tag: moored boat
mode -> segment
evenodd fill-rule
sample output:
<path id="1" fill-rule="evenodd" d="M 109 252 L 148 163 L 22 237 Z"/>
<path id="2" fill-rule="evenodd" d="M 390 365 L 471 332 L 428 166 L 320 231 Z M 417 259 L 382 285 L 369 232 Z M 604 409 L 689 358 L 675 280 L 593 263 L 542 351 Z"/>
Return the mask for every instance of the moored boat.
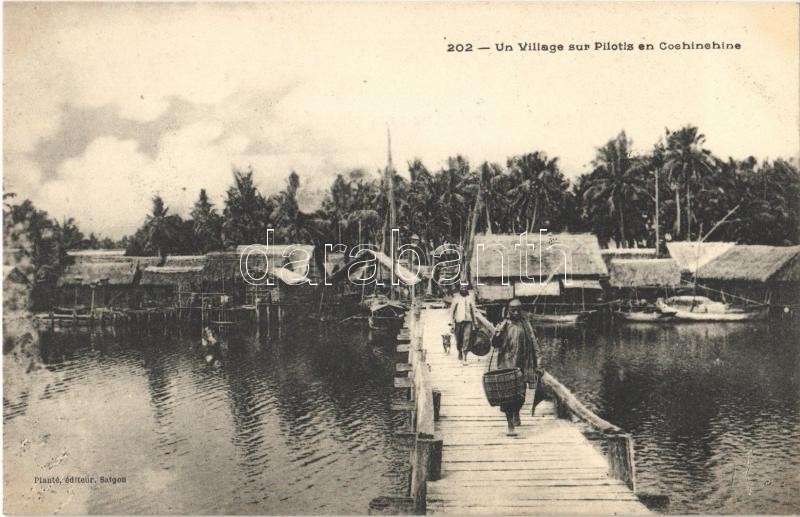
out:
<path id="1" fill-rule="evenodd" d="M 407 308 L 405 305 L 399 302 L 390 300 L 383 296 L 376 296 L 365 299 L 365 304 L 369 312 L 368 321 L 369 327 L 374 330 L 380 330 L 393 331 L 399 329 L 402 324 Z"/>
<path id="2" fill-rule="evenodd" d="M 551 313 L 531 313 L 529 314 L 531 321 L 535 324 L 551 324 L 570 325 L 583 322 L 587 317 L 595 311 L 579 311 L 577 312 Z"/>
<path id="3" fill-rule="evenodd" d="M 636 322 L 663 322 L 670 321 L 674 318 L 675 312 L 671 311 L 664 312 L 654 309 L 650 310 L 640 310 L 626 311 L 618 309 L 614 311 L 614 315 L 625 321 Z"/>
<path id="4" fill-rule="evenodd" d="M 750 308 L 734 307 L 726 303 L 714 301 L 703 296 L 686 295 L 688 296 L 674 296 L 665 300 L 657 300 L 656 305 L 659 310 L 666 311 L 675 311 L 674 319 L 680 321 L 748 321 L 760 319 L 766 316 L 768 310 L 767 306 L 760 305 Z"/>
<path id="5" fill-rule="evenodd" d="M 613 310 L 613 314 L 624 321 L 635 322 L 662 322 L 671 321 L 677 312 L 677 310 L 661 307 L 655 304 L 643 302 L 617 303 Z"/>

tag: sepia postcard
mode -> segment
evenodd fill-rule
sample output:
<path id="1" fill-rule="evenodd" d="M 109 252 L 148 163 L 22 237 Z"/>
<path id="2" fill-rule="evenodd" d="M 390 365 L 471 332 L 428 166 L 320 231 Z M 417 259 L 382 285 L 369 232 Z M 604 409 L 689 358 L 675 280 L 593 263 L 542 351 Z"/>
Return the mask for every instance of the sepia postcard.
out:
<path id="1" fill-rule="evenodd" d="M 4 2 L 2 9 L 3 51 L 3 489 L 5 515 L 523 515 L 800 514 L 800 3 L 178 2 Z"/>

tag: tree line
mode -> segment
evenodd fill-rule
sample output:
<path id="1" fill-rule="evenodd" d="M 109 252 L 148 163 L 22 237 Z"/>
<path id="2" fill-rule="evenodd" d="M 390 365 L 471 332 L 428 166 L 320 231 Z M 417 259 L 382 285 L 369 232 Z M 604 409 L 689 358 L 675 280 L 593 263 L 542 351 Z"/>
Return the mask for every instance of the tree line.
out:
<path id="1" fill-rule="evenodd" d="M 307 214 L 298 207 L 297 195 L 301 177 L 291 172 L 282 191 L 266 196 L 256 188 L 252 169 L 235 170 L 222 207 L 215 207 L 203 188 L 187 219 L 171 212 L 161 197 L 155 196 L 139 230 L 117 242 L 92 235 L 85 237 L 72 219 L 57 222 L 26 200 L 18 204 L 5 200 L 5 236 L 25 234 L 36 267 L 58 268 L 69 249 L 123 247 L 129 255 L 200 254 L 241 244 L 266 243 L 268 228 L 275 229 L 275 243 L 347 244 L 381 243 L 387 236 L 389 209 L 387 178 L 392 178 L 395 219 L 405 242 L 416 234 L 425 253 L 447 243 L 466 245 L 471 230 L 490 233 L 538 232 L 541 227 L 551 232 L 593 232 L 602 243 L 626 247 L 655 245 L 657 216 L 661 240 L 699 240 L 733 209 L 733 213 L 707 239 L 753 244 L 790 245 L 800 243 L 800 175 L 796 164 L 783 159 L 760 162 L 751 157 L 741 161 L 719 158 L 705 147 L 705 136 L 691 124 L 674 131 L 668 130 L 649 152 L 637 154 L 624 130 L 597 149 L 591 168 L 570 182 L 566 178 L 557 159 L 540 150 L 508 158 L 505 164 L 483 162 L 474 167 L 463 155 L 449 157 L 446 166 L 432 172 L 419 159 L 408 162 L 408 176 L 353 170 L 336 175 L 318 210 Z"/>

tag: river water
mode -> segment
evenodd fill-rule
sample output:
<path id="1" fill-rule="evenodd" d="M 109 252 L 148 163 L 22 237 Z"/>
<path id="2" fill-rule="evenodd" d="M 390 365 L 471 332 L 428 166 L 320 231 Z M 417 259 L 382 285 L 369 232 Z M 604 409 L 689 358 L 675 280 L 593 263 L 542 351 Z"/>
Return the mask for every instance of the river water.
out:
<path id="1" fill-rule="evenodd" d="M 93 334 L 42 336 L 36 357 L 45 367 L 28 371 L 24 388 L 4 391 L 5 512 L 249 514 L 364 514 L 372 497 L 401 494 L 406 486 L 408 449 L 392 434 L 398 420 L 390 411 L 394 362 L 391 343 L 354 328 L 335 328 L 304 324 L 294 334 L 275 339 L 250 337 L 234 340 L 223 364 L 218 369 L 204 363 L 197 338 L 165 337 L 131 338 Z M 629 431 L 634 436 L 639 490 L 670 496 L 670 513 L 797 513 L 800 509 L 800 375 L 798 329 L 774 324 L 692 324 L 684 325 L 627 325 L 540 329 L 545 366 L 601 416 Z M 95 484 L 34 484 L 33 476 L 96 477 Z M 99 484 L 99 476 L 126 479 L 115 484 Z"/>
<path id="2" fill-rule="evenodd" d="M 62 513 L 303 514 L 365 514 L 372 497 L 394 494 L 405 487 L 409 450 L 395 439 L 391 404 L 394 361 L 392 345 L 357 329 L 319 329 L 305 324 L 302 332 L 277 339 L 234 339 L 220 368 L 206 365 L 196 338 L 156 337 L 133 339 L 86 334 L 41 337 L 41 357 L 47 368 L 33 377 L 37 383 L 15 403 L 4 399 L 6 498 L 13 503 L 15 490 L 7 477 L 14 475 L 24 496 L 32 495 L 45 512 L 60 509 Z M 86 485 L 32 485 L 34 474 L 51 476 L 126 477 L 125 483 Z M 7 514 L 18 507 L 6 505 Z"/>
<path id="3" fill-rule="evenodd" d="M 628 431 L 634 437 L 638 491 L 670 496 L 669 513 L 798 513 L 800 507 L 800 328 L 779 322 L 754 323 L 623 324 L 574 328 L 546 328 L 539 331 L 547 368 L 598 415 Z"/>

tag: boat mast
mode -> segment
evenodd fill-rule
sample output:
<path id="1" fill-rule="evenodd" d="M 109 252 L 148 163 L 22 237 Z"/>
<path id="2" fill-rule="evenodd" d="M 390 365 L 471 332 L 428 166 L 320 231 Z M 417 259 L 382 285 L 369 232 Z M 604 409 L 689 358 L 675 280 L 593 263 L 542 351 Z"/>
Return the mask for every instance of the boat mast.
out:
<path id="1" fill-rule="evenodd" d="M 654 220 L 655 224 L 655 258 L 659 258 L 659 244 L 660 240 L 659 219 L 659 178 L 660 168 L 656 167 L 654 172 L 655 174 L 655 216 Z"/>
<path id="2" fill-rule="evenodd" d="M 703 242 L 722 224 L 741 206 L 737 205 L 732 209 L 721 219 L 701 238 L 699 233 L 696 248 L 696 262 L 694 270 L 693 283 L 693 296 L 696 295 L 697 279 L 697 275 L 699 266 L 700 244 Z"/>
<path id="3" fill-rule="evenodd" d="M 390 129 L 387 126 L 387 164 L 384 170 L 384 185 L 387 202 L 388 231 L 384 235 L 384 242 L 383 251 L 390 259 L 392 263 L 392 267 L 394 267 L 395 251 L 392 247 L 391 231 L 396 227 L 396 212 L 394 196 L 393 181 L 395 173 L 392 161 Z M 394 287 L 391 283 L 391 277 L 390 275 L 389 296 L 390 300 L 394 300 Z"/>
<path id="4" fill-rule="evenodd" d="M 488 164 L 484 164 L 478 171 L 478 180 L 476 198 L 471 214 L 469 231 L 466 246 L 466 250 L 464 260 L 464 267 L 462 268 L 461 283 L 469 283 L 469 269 L 474 246 L 475 235 L 477 230 L 477 226 L 481 208 L 483 191 L 483 187 L 482 183 L 484 167 L 488 170 Z"/>

